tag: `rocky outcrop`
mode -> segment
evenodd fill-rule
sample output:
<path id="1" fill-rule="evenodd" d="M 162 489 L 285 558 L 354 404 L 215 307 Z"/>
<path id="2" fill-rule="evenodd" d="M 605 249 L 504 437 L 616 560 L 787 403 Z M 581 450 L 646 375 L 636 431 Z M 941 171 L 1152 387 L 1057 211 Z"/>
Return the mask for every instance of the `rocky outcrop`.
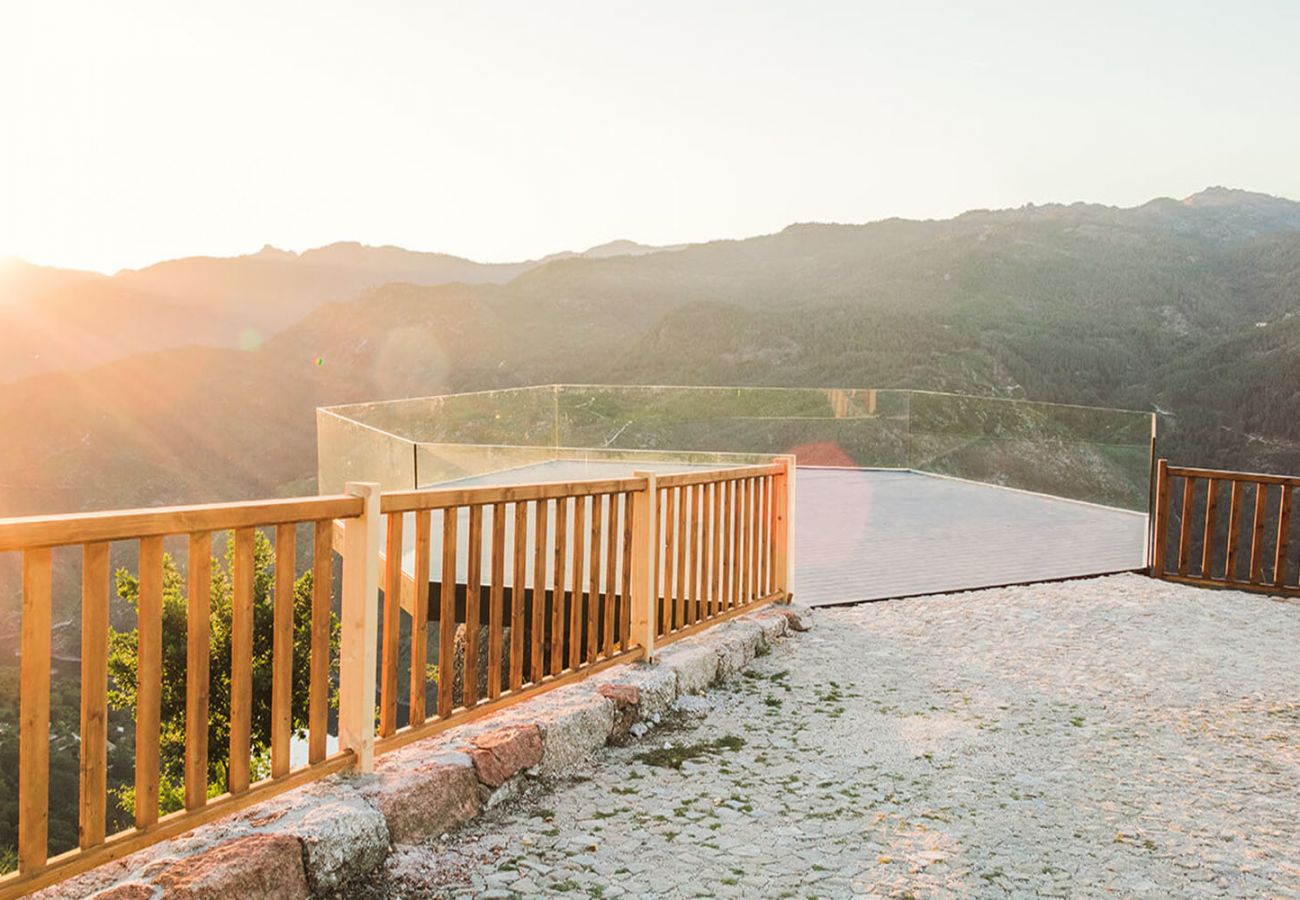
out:
<path id="1" fill-rule="evenodd" d="M 542 760 L 543 744 L 540 729 L 534 724 L 504 727 L 478 735 L 471 740 L 470 756 L 479 781 L 491 788 L 498 788 L 519 772 L 539 764 Z"/>
<path id="2" fill-rule="evenodd" d="M 266 898 L 270 900 L 296 900 L 309 897 L 300 843 L 295 837 L 285 834 L 261 834 L 238 838 L 191 857 L 184 858 L 166 868 L 155 880 L 165 897 L 189 900 L 220 900 L 237 896 Z"/>

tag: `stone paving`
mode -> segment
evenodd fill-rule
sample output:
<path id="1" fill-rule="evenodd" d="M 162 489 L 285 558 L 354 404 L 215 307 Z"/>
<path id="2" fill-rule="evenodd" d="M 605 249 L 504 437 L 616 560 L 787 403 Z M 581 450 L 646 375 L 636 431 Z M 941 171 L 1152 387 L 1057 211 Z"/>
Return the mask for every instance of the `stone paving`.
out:
<path id="1" fill-rule="evenodd" d="M 1123 575 L 1100 579 L 994 590 L 819 611 L 815 630 L 777 643 L 744 673 L 692 702 L 637 741 L 596 754 L 574 778 L 534 781 L 523 794 L 432 845 L 398 846 L 364 891 L 371 896 L 750 896 L 754 897 L 1087 895 L 1300 896 L 1300 606 L 1258 596 L 1203 590 Z"/>

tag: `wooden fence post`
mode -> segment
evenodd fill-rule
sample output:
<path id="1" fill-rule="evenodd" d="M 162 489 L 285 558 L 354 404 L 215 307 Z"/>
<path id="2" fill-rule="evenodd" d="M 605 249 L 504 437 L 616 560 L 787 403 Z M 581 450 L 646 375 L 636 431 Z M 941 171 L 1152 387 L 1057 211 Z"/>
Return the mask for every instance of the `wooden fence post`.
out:
<path id="1" fill-rule="evenodd" d="M 362 516 L 344 521 L 340 664 L 339 739 L 340 749 L 355 752 L 355 770 L 365 773 L 372 771 L 375 735 L 375 699 L 378 623 L 379 558 L 381 553 L 382 519 L 380 512 L 380 484 L 367 482 L 349 482 L 345 488 L 345 493 L 363 498 L 365 503 Z"/>
<path id="2" fill-rule="evenodd" d="M 657 587 L 655 581 L 657 553 L 656 530 L 658 518 L 656 476 L 650 472 L 635 472 L 634 477 L 646 479 L 646 487 L 633 495 L 633 517 L 631 591 L 631 634 L 641 647 L 641 659 L 651 661 L 654 655 L 656 632 Z"/>
<path id="3" fill-rule="evenodd" d="M 1157 466 L 1156 501 L 1155 506 L 1155 519 L 1152 535 L 1153 544 L 1149 554 L 1151 561 L 1151 575 L 1158 578 L 1164 577 L 1169 506 L 1169 489 L 1167 467 L 1167 460 L 1159 459 Z"/>
<path id="4" fill-rule="evenodd" d="M 785 602 L 789 602 L 793 595 L 795 586 L 795 495 L 796 457 L 792 455 L 783 455 L 777 461 L 784 471 L 778 476 L 778 498 L 776 502 L 776 573 L 778 580 L 778 587 L 785 595 Z"/>

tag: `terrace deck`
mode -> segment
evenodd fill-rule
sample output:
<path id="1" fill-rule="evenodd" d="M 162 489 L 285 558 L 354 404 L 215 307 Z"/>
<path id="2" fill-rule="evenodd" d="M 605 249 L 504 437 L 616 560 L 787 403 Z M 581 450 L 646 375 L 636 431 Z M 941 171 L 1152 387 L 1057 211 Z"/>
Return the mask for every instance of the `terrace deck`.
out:
<path id="1" fill-rule="evenodd" d="M 1145 563 L 1146 515 L 994 486 L 905 471 L 801 468 L 797 474 L 796 515 L 796 596 L 801 602 L 820 606 L 1117 572 L 1139 568 Z M 462 479 L 439 486 L 470 486 L 615 477 L 632 473 L 632 465 L 561 460 Z M 705 467 L 676 464 L 636 466 L 660 473 Z M 413 545 L 407 563 L 413 565 Z"/>

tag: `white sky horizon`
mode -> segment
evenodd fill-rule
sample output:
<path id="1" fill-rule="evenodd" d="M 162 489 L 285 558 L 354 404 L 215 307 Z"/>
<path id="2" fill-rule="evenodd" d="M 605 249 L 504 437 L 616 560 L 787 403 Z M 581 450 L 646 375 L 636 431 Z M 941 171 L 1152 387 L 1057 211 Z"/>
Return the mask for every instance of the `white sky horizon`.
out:
<path id="1" fill-rule="evenodd" d="M 19 1 L 0 14 L 0 254 L 48 265 L 112 272 L 185 256 L 235 256 L 271 245 L 296 252 L 344 240 L 444 253 L 485 262 L 519 261 L 624 239 L 650 244 L 693 243 L 774 233 L 795 222 L 867 222 L 887 218 L 949 218 L 964 211 L 1083 201 L 1126 208 L 1219 185 L 1300 198 L 1300 117 L 1290 114 L 1300 90 L 1300 3 L 1098 3 L 1072 9 L 1004 2 L 854 3 L 480 3 L 230 3 L 210 7 L 145 0 L 126 7 L 79 0 Z"/>

